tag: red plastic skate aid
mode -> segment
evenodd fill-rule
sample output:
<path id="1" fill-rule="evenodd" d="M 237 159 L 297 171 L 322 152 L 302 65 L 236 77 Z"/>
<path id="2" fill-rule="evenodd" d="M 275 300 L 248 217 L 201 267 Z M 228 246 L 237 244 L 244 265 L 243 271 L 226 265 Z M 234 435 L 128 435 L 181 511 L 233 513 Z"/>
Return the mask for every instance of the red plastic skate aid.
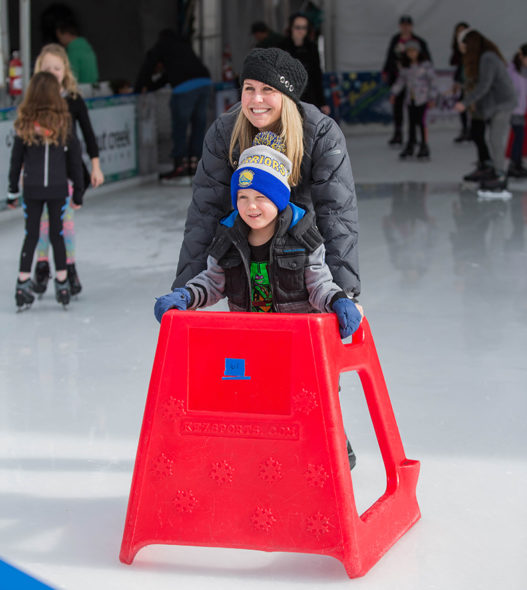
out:
<path id="1" fill-rule="evenodd" d="M 136 460 L 120 556 L 121 561 L 130 564 L 139 549 L 148 544 L 179 544 L 327 554 L 342 561 L 350 578 L 364 575 L 380 558 L 421 516 L 415 495 L 420 463 L 406 458 L 368 322 L 365 317 L 350 344 L 341 343 L 335 314 L 270 314 L 168 311 L 163 317 Z M 357 514 L 338 394 L 340 372 L 356 370 L 361 380 L 387 474 L 386 492 L 362 515 Z"/>

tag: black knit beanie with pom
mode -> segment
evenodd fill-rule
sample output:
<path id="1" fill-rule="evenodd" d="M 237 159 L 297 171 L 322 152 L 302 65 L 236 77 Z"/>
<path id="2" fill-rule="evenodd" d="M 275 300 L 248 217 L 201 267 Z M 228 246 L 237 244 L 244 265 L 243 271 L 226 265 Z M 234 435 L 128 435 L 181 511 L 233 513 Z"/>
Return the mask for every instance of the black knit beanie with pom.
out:
<path id="1" fill-rule="evenodd" d="M 308 74 L 301 62 L 293 57 L 287 52 L 277 48 L 254 48 L 246 57 L 243 64 L 240 80 L 242 84 L 247 79 L 255 80 L 273 87 L 299 104 L 301 96 L 307 84 Z"/>

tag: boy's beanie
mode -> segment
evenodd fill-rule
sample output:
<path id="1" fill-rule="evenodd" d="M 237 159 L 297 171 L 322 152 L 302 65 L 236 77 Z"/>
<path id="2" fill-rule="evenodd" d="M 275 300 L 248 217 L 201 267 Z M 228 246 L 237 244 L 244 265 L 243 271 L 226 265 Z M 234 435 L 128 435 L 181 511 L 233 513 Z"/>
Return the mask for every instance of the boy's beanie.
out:
<path id="1" fill-rule="evenodd" d="M 243 63 L 240 82 L 243 86 L 244 79 L 252 79 L 269 85 L 294 100 L 298 104 L 308 81 L 308 73 L 300 61 L 294 58 L 286 51 L 274 48 L 256 48 L 250 51 Z"/>
<path id="2" fill-rule="evenodd" d="M 289 202 L 290 194 L 290 187 L 288 181 L 292 167 L 291 162 L 285 154 L 285 145 L 282 139 L 272 132 L 267 131 L 258 133 L 253 140 L 253 146 L 243 151 L 239 160 L 240 164 L 231 179 L 231 195 L 233 207 L 237 209 L 237 194 L 240 189 L 247 188 L 255 190 L 263 194 L 273 202 L 280 212 L 284 210 Z"/>

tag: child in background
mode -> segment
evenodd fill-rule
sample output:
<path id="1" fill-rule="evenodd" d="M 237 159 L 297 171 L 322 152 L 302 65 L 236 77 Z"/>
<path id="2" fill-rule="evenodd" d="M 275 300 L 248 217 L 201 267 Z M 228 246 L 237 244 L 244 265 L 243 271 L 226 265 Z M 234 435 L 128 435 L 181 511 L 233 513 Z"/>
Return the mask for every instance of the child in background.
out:
<path id="1" fill-rule="evenodd" d="M 73 132 L 76 133 L 76 124 L 79 123 L 91 162 L 92 170 L 90 176 L 83 162 L 84 182 L 86 189 L 90 184 L 95 188 L 104 183 L 104 177 L 100 167 L 98 146 L 94 132 L 91 125 L 86 105 L 79 93 L 76 80 L 71 69 L 66 50 L 59 44 L 48 44 L 43 47 L 36 61 L 35 72 L 45 71 L 53 74 L 57 79 L 61 87 L 61 92 L 67 103 L 73 124 Z M 49 244 L 47 211 L 44 211 L 40 229 L 40 240 L 38 246 L 38 260 L 35 271 L 34 282 L 37 293 L 45 293 L 50 274 L 48 258 Z M 82 289 L 78 276 L 75 264 L 75 233 L 73 209 L 68 205 L 64 219 L 64 237 L 66 242 L 68 278 L 70 283 L 72 295 L 77 295 Z"/>
<path id="2" fill-rule="evenodd" d="M 314 215 L 289 201 L 290 191 L 288 180 L 292 164 L 286 156 L 283 141 L 272 132 L 261 132 L 256 135 L 252 146 L 242 153 L 239 166 L 231 179 L 231 195 L 234 211 L 221 220 L 208 257 L 207 269 L 188 281 L 186 286 L 156 300 L 155 315 L 159 322 L 168 309 L 186 310 L 209 306 L 227 296 L 230 311 L 309 313 L 316 311 L 337 313 L 342 338 L 349 336 L 357 329 L 362 318 L 362 308 L 351 300 L 333 280 L 331 273 L 325 262 L 325 250 L 322 238 L 315 224 Z"/>
<path id="3" fill-rule="evenodd" d="M 508 70 L 514 86 L 518 99 L 518 103 L 511 116 L 511 126 L 513 137 L 508 173 L 508 177 L 523 178 L 527 178 L 527 170 L 522 163 L 525 123 L 525 117 L 527 110 L 527 43 L 522 45 L 514 57 L 512 62 L 509 66 Z"/>
<path id="4" fill-rule="evenodd" d="M 16 133 L 10 162 L 8 206 L 13 207 L 19 196 L 19 178 L 23 166 L 23 205 L 25 217 L 25 238 L 22 248 L 15 297 L 17 306 L 20 310 L 34 301 L 34 285 L 30 278 L 33 256 L 39 237 L 39 228 L 43 207 L 47 205 L 49 216 L 49 236 L 53 249 L 56 274 L 55 282 L 56 300 L 66 306 L 70 299 L 70 288 L 67 275 L 65 242 L 63 236 L 63 215 L 68 201 L 68 177 L 73 182 L 72 207 L 78 209 L 82 203 L 83 189 L 82 163 L 80 145 L 71 130 L 71 120 L 66 102 L 61 96 L 61 90 L 56 78 L 50 73 L 42 72 L 34 75 L 29 84 L 23 101 L 18 109 L 18 116 L 14 125 Z"/>
<path id="5" fill-rule="evenodd" d="M 432 106 L 437 94 L 435 74 L 432 62 L 425 58 L 420 45 L 417 41 L 412 40 L 406 43 L 404 56 L 398 78 L 391 88 L 390 102 L 394 103 L 396 96 L 406 87 L 406 96 L 405 100 L 408 111 L 409 127 L 409 137 L 407 145 L 400 154 L 400 158 L 404 159 L 413 155 L 417 139 L 416 130 L 419 126 L 421 141 L 417 157 L 421 159 L 430 157 L 430 153 L 427 141 L 426 110 L 428 106 Z"/>

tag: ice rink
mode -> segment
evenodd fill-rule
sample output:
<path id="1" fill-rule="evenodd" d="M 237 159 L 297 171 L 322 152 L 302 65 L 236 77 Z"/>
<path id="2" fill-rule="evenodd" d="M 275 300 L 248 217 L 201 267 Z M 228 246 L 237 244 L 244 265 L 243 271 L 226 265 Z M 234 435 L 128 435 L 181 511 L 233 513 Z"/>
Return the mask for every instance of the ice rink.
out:
<path id="1" fill-rule="evenodd" d="M 90 194 L 82 210 L 76 214 L 78 271 L 84 290 L 65 312 L 55 301 L 51 289 L 25 313 L 15 314 L 14 288 L 24 223 L 20 212 L 0 211 L 0 497 L 0 558 L 57 588 L 68 590 L 208 589 L 363 588 L 370 590 L 524 590 L 527 586 L 527 259 L 524 230 L 527 223 L 527 182 L 512 184 L 512 200 L 480 201 L 474 191 L 461 190 L 458 179 L 472 168 L 476 150 L 470 145 L 453 145 L 455 130 L 431 132 L 432 162 L 398 162 L 397 152 L 385 146 L 389 131 L 364 135 L 357 131 L 347 137 L 359 198 L 362 304 L 370 323 L 407 456 L 422 462 L 417 492 L 423 518 L 362 578 L 349 580 L 340 561 L 324 556 L 178 546 L 150 546 L 141 550 L 130 567 L 118 560 L 136 450 L 159 327 L 153 316 L 154 297 L 167 292 L 174 276 L 191 188 L 129 183 Z M 351 475 L 360 512 L 383 494 L 386 479 L 358 378 L 345 374 L 341 399 L 344 422 L 359 461 Z"/>

